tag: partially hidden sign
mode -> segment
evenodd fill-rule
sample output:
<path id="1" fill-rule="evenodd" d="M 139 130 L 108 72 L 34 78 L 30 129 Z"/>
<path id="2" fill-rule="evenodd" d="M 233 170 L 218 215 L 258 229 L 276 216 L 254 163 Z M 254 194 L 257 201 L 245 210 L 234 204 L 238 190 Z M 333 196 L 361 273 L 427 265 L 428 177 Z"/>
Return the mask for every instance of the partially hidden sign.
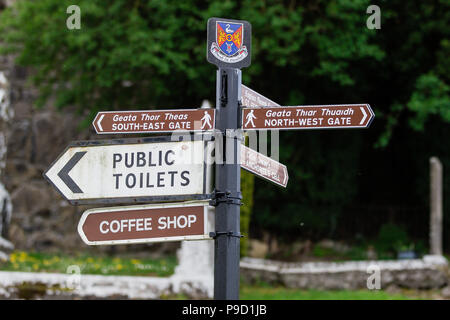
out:
<path id="1" fill-rule="evenodd" d="M 178 130 L 186 130 L 192 132 L 210 131 L 214 129 L 215 125 L 215 109 L 183 109 L 181 110 L 161 110 L 139 111 L 103 111 L 98 113 L 93 121 L 93 126 L 98 134 L 120 134 L 143 133 L 153 133 L 172 132 Z"/>
<path id="2" fill-rule="evenodd" d="M 370 124 L 375 116 L 371 108 L 368 104 L 352 104 L 348 105 L 328 105 L 306 106 L 296 106 L 268 108 L 244 108 L 242 112 L 242 130 L 259 130 L 280 129 L 284 130 L 295 129 L 306 129 L 367 128 Z"/>
<path id="3" fill-rule="evenodd" d="M 89 245 L 106 245 L 140 243 L 211 239 L 209 233 L 213 231 L 213 210 L 209 210 L 208 202 L 188 202 L 119 207 L 112 207 L 86 210 L 83 214 L 78 225 L 78 232 L 83 241 Z"/>
<path id="4" fill-rule="evenodd" d="M 273 183 L 286 188 L 288 181 L 288 172 L 286 166 L 256 151 L 241 144 L 241 168 L 254 174 L 260 177 Z"/>
<path id="5" fill-rule="evenodd" d="M 241 93 L 242 105 L 245 107 L 279 107 L 280 105 L 264 96 L 244 85 L 241 85 Z"/>
<path id="6" fill-rule="evenodd" d="M 210 141 L 197 140 L 193 141 L 171 141 L 171 137 L 156 137 L 152 138 L 80 141 L 72 143 L 58 158 L 45 173 L 45 176 L 71 204 L 120 203 L 152 202 L 156 201 L 204 199 L 207 185 L 206 178 L 206 164 L 210 163 L 207 157 L 207 145 Z"/>

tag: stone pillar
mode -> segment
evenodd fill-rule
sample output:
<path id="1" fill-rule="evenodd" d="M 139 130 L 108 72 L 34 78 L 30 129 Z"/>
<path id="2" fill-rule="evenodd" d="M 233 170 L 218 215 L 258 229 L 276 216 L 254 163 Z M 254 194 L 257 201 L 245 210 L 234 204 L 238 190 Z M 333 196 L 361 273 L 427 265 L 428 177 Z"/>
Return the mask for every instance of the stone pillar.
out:
<path id="1" fill-rule="evenodd" d="M 4 173 L 6 165 L 7 140 L 9 129 L 9 125 L 14 116 L 13 108 L 11 104 L 11 88 L 10 81 L 8 78 L 8 70 L 11 69 L 11 60 L 10 56 L 4 55 L 0 57 L 0 260 L 9 260 L 8 252 L 13 250 L 14 248 L 13 244 L 4 238 L 8 236 L 8 229 L 11 218 L 12 210 L 12 204 L 10 195 L 3 183 Z M 17 0 L 0 0 L 0 12 L 6 7 L 11 6 Z"/>
<path id="2" fill-rule="evenodd" d="M 443 170 L 442 165 L 440 161 L 437 157 L 431 157 L 430 160 L 430 255 L 442 255 L 443 251 L 442 246 L 442 234 L 443 212 L 443 196 L 442 198 L 443 190 L 442 184 Z"/>
<path id="3" fill-rule="evenodd" d="M 212 298 L 214 293 L 214 240 L 202 240 L 200 241 L 183 241 L 180 248 L 177 253 L 178 261 L 179 263 L 175 269 L 175 273 L 171 278 L 174 293 L 183 293 L 194 298 Z M 210 228 L 214 228 L 214 221 L 213 218 L 210 222 Z M 209 214 L 214 216 L 214 211 Z"/>
<path id="4" fill-rule="evenodd" d="M 8 259 L 8 255 L 5 253 L 13 249 L 13 245 L 7 240 L 3 238 L 7 237 L 9 223 L 11 218 L 12 207 L 10 195 L 3 184 L 2 180 L 6 164 L 7 142 L 7 135 L 9 127 L 9 124 L 13 117 L 13 111 L 10 99 L 10 82 L 7 78 L 7 73 L 0 69 L 0 260 L 4 260 Z"/>
<path id="5" fill-rule="evenodd" d="M 214 240 L 202 240 L 200 241 L 183 241 L 180 248 L 177 253 L 178 263 L 174 274 L 171 278 L 173 293 L 183 293 L 195 298 L 212 298 L 214 293 Z M 208 165 L 206 172 L 206 182 L 208 180 L 206 192 L 208 193 L 212 192 L 212 166 Z M 214 218 L 214 208 L 210 207 L 208 214 L 210 218 L 208 222 L 210 230 L 214 230 L 215 223 Z M 201 108 L 211 108 L 210 102 L 204 99 Z M 207 152 L 212 152 L 209 148 Z"/>

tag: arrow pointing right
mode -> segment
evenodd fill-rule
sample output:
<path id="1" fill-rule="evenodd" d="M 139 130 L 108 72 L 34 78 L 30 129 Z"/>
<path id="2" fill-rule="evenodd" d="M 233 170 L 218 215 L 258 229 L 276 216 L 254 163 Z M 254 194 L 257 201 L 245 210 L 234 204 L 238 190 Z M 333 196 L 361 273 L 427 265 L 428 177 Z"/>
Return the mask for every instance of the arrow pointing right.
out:
<path id="1" fill-rule="evenodd" d="M 59 177 L 67 186 L 73 193 L 83 193 L 83 192 L 79 187 L 73 180 L 69 175 L 69 173 L 72 169 L 81 159 L 87 152 L 85 151 L 83 152 L 76 152 L 74 155 L 61 170 L 57 174 Z"/>
<path id="2" fill-rule="evenodd" d="M 363 107 L 360 107 L 361 112 L 363 113 L 363 117 L 361 121 L 360 120 L 360 124 L 361 126 L 364 122 L 367 116 L 367 114 L 364 109 Z"/>

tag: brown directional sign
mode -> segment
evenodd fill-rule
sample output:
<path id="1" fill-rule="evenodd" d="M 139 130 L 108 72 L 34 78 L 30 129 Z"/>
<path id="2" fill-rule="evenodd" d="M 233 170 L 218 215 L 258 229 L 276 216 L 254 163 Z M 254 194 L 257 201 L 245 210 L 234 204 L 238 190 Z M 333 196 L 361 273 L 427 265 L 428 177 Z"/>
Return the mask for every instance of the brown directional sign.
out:
<path id="1" fill-rule="evenodd" d="M 175 203 L 121 207 L 113 207 L 96 209 L 92 209 L 85 211 L 78 225 L 78 231 L 83 241 L 89 245 L 101 245 L 158 242 L 173 241 L 210 239 L 209 232 L 213 231 L 209 222 L 212 211 L 208 212 L 208 202 L 186 202 L 184 203 Z"/>
<path id="2" fill-rule="evenodd" d="M 326 105 L 304 106 L 274 107 L 276 108 L 244 108 L 242 112 L 242 129 L 247 130 L 257 130 L 280 129 L 286 130 L 293 129 L 304 129 L 365 128 L 369 126 L 375 116 L 371 108 L 368 104 L 351 104 L 349 105 Z"/>
<path id="3" fill-rule="evenodd" d="M 280 105 L 260 94 L 244 85 L 241 85 L 241 93 L 242 105 L 246 107 L 262 107 L 260 106 L 269 107 L 276 107 L 280 106 Z"/>
<path id="4" fill-rule="evenodd" d="M 206 131 L 213 130 L 215 126 L 215 109 L 188 109 L 184 110 L 162 110 L 140 111 L 103 111 L 98 113 L 93 122 L 93 126 L 98 134 L 113 134 L 142 133 L 149 133 L 172 132 L 176 130 L 201 131 Z"/>
<path id="5" fill-rule="evenodd" d="M 274 183 L 283 187 L 287 187 L 288 177 L 288 172 L 286 166 L 258 152 L 243 145 L 241 145 L 241 168 L 242 168 L 261 177 L 262 178 Z"/>

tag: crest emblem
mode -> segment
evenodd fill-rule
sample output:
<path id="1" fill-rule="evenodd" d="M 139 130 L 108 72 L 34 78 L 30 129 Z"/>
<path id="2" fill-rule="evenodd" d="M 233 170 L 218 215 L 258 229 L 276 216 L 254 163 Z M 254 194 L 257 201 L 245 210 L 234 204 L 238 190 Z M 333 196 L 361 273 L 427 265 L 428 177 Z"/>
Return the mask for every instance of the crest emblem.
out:
<path id="1" fill-rule="evenodd" d="M 246 47 L 243 43 L 244 35 L 244 23 L 239 23 L 224 21 L 216 21 L 215 25 L 216 33 L 215 42 L 212 42 L 210 49 L 210 52 L 218 59 L 224 62 L 229 63 L 234 63 L 238 62 L 242 60 L 248 56 L 248 52 Z"/>

